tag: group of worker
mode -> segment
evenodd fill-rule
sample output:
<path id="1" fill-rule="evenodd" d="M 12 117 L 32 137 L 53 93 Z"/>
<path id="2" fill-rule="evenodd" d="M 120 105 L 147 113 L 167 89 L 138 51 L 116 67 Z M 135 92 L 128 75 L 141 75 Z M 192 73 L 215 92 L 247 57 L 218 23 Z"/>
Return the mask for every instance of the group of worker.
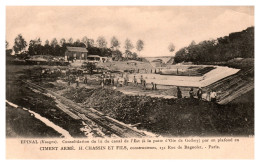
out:
<path id="1" fill-rule="evenodd" d="M 191 86 L 191 89 L 189 91 L 189 97 L 192 99 L 196 98 L 195 97 L 196 95 L 198 99 L 201 100 L 202 100 L 202 98 L 203 92 L 201 87 L 200 86 L 198 90 L 196 94 Z M 216 102 L 217 98 L 217 94 L 214 90 L 210 90 L 212 91 L 206 93 L 206 98 L 205 98 L 207 101 Z M 177 98 L 182 98 L 182 93 L 179 87 L 177 87 Z"/>
<path id="2" fill-rule="evenodd" d="M 142 84 L 142 89 L 145 90 L 146 90 L 146 81 L 141 74 L 140 81 L 141 86 Z"/>
<path id="3" fill-rule="evenodd" d="M 123 75 L 121 75 L 122 79 L 121 81 L 119 77 L 115 77 L 110 74 L 111 75 L 103 74 L 101 76 L 101 81 L 100 83 L 102 88 L 104 88 L 105 85 L 111 85 L 116 87 L 121 86 L 128 86 L 129 82 L 129 78 L 127 74 L 125 75 L 121 74 Z M 144 79 L 142 75 L 141 74 L 139 82 L 135 75 L 133 78 L 133 84 L 134 86 L 138 86 L 139 84 L 141 85 L 143 90 L 146 90 L 147 88 L 147 83 L 145 79 Z M 154 90 L 157 90 L 157 84 L 152 82 L 151 81 L 152 88 L 150 89 Z"/>
<path id="4" fill-rule="evenodd" d="M 116 76 L 116 77 L 111 75 L 111 73 L 109 74 L 103 73 L 101 76 L 101 83 L 100 83 L 102 88 L 104 88 L 105 85 L 111 85 L 115 87 L 121 86 L 125 85 L 123 86 L 128 86 L 129 82 L 129 78 L 128 75 L 125 75 L 121 74 L 120 76 Z"/>
<path id="5" fill-rule="evenodd" d="M 198 98 L 196 99 L 202 100 L 202 98 L 208 101 L 215 102 L 216 102 L 217 98 L 217 94 L 213 89 L 212 91 L 203 93 L 202 89 L 200 86 L 196 93 L 193 88 L 192 86 L 189 91 L 189 98 L 193 99 L 196 97 Z M 100 84 L 103 89 L 105 85 L 110 85 L 110 84 L 115 87 L 116 86 L 120 85 L 119 78 L 114 79 L 111 74 L 109 74 L 111 75 L 103 74 L 101 76 L 101 80 Z M 81 77 L 77 76 L 68 75 L 68 85 L 72 84 L 70 83 L 75 81 L 77 89 L 79 86 L 80 78 Z M 143 91 L 147 89 L 147 85 L 146 81 L 141 74 L 140 79 L 140 83 L 142 87 Z M 180 89 L 180 87 L 177 87 L 177 98 L 182 98 L 182 92 Z M 128 86 L 129 79 L 127 75 L 125 77 L 124 75 L 124 80 L 122 86 L 123 84 L 127 86 Z M 150 89 L 154 90 L 157 90 L 157 85 L 158 84 L 151 82 L 152 88 Z M 136 76 L 134 76 L 133 79 L 134 86 L 138 86 L 138 82 Z M 83 83 L 86 84 L 88 83 L 88 79 L 86 74 L 83 78 Z M 203 96 L 204 93 L 204 98 Z"/>
<path id="6" fill-rule="evenodd" d="M 141 85 L 143 90 L 146 90 L 147 88 L 147 83 L 145 79 L 144 79 L 142 75 L 140 77 L 140 85 Z M 151 82 L 152 88 L 150 89 L 154 90 L 157 90 L 157 84 L 153 82 Z M 134 76 L 133 79 L 134 86 L 138 86 L 138 82 L 136 76 Z"/>
<path id="7" fill-rule="evenodd" d="M 67 80 L 68 78 L 68 86 L 72 85 L 70 84 L 74 82 L 76 83 L 76 87 L 78 88 L 79 87 L 79 83 L 81 79 L 80 78 L 79 76 L 75 76 L 77 77 L 69 75 L 68 76 Z M 86 74 L 83 78 L 83 83 L 86 84 L 88 83 L 88 79 Z"/>
<path id="8" fill-rule="evenodd" d="M 115 79 L 112 75 L 111 73 L 103 73 L 101 76 L 101 82 L 100 83 L 102 88 L 104 88 L 105 85 L 109 85 L 116 86 L 119 84 L 119 80 L 118 77 L 115 81 Z"/>

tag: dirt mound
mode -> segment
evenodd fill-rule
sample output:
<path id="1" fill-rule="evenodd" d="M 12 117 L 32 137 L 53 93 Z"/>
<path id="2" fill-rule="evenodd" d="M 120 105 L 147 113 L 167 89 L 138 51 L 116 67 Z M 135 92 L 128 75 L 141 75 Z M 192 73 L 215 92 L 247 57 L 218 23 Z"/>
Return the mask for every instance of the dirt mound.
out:
<path id="1" fill-rule="evenodd" d="M 111 89 L 84 89 L 72 90 L 65 94 L 65 96 L 72 99 L 77 102 L 83 103 L 88 107 L 92 107 L 120 121 L 122 121 L 128 124 L 133 124 L 140 123 L 138 127 L 144 129 L 167 136 L 183 136 L 196 135 L 201 136 L 222 135 L 245 134 L 253 134 L 253 129 L 249 130 L 248 127 L 252 127 L 253 121 L 252 113 L 244 110 L 243 107 L 230 107 L 220 106 L 216 104 L 195 99 L 189 99 L 185 98 L 181 99 L 173 99 L 153 98 L 145 96 L 132 96 L 126 95 L 118 91 L 115 91 Z"/>

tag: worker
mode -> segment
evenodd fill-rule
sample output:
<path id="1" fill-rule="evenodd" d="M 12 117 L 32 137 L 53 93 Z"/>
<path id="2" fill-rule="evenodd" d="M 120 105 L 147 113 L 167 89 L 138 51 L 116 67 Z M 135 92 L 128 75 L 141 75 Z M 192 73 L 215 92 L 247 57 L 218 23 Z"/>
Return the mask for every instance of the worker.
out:
<path id="1" fill-rule="evenodd" d="M 192 87 L 189 92 L 190 98 L 193 99 L 194 98 L 194 94 L 193 89 Z"/>
<path id="2" fill-rule="evenodd" d="M 137 80 L 135 76 L 134 75 L 134 79 L 133 79 L 135 87 L 137 84 Z"/>
<path id="3" fill-rule="evenodd" d="M 213 89 L 210 94 L 210 98 L 211 102 L 216 102 L 216 99 L 217 95 L 215 91 Z"/>
<path id="4" fill-rule="evenodd" d="M 210 96 L 210 91 L 207 91 L 206 94 L 206 99 L 207 101 L 211 101 Z"/>
<path id="5" fill-rule="evenodd" d="M 112 77 L 111 80 L 112 82 L 112 86 L 114 86 L 114 77 Z"/>
<path id="6" fill-rule="evenodd" d="M 68 82 L 68 86 L 70 86 L 71 82 L 71 77 L 69 75 L 67 78 Z"/>
<path id="7" fill-rule="evenodd" d="M 119 77 L 117 77 L 116 80 L 116 86 L 120 85 L 119 84 Z"/>
<path id="8" fill-rule="evenodd" d="M 158 84 L 154 83 L 154 89 L 157 90 L 157 85 Z"/>
<path id="9" fill-rule="evenodd" d="M 143 90 L 146 90 L 146 80 L 143 80 Z"/>
<path id="10" fill-rule="evenodd" d="M 124 78 L 124 84 L 126 87 L 127 84 L 127 80 L 125 76 Z"/>
<path id="11" fill-rule="evenodd" d="M 140 80 L 141 86 L 143 83 L 143 76 L 141 75 Z"/>
<path id="12" fill-rule="evenodd" d="M 112 82 L 113 77 L 111 72 L 110 71 L 109 78 L 109 83 L 111 86 Z"/>
<path id="13" fill-rule="evenodd" d="M 126 73 L 125 78 L 125 85 L 128 86 L 129 78 L 128 73 Z"/>
<path id="14" fill-rule="evenodd" d="M 177 87 L 177 98 L 182 98 L 182 93 L 179 87 Z"/>
<path id="15" fill-rule="evenodd" d="M 84 84 L 87 84 L 87 75 L 85 75 L 84 80 Z"/>
<path id="16" fill-rule="evenodd" d="M 112 84 L 112 80 L 110 76 L 107 80 L 107 84 L 110 85 Z"/>
<path id="17" fill-rule="evenodd" d="M 42 69 L 41 75 L 42 77 L 45 73 L 45 69 Z"/>
<path id="18" fill-rule="evenodd" d="M 127 73 L 126 75 L 126 85 L 128 86 L 129 81 L 129 77 Z"/>
<path id="19" fill-rule="evenodd" d="M 197 96 L 200 101 L 202 98 L 202 92 L 203 94 L 202 89 L 200 86 L 197 92 Z"/>
<path id="20" fill-rule="evenodd" d="M 154 84 L 155 83 L 151 82 L 152 88 L 153 91 L 154 89 Z"/>
<path id="21" fill-rule="evenodd" d="M 105 81 L 103 76 L 102 75 L 101 84 L 102 90 L 104 87 Z"/>
<path id="22" fill-rule="evenodd" d="M 79 87 L 79 81 L 80 81 L 79 77 L 77 77 L 76 82 L 76 87 Z"/>

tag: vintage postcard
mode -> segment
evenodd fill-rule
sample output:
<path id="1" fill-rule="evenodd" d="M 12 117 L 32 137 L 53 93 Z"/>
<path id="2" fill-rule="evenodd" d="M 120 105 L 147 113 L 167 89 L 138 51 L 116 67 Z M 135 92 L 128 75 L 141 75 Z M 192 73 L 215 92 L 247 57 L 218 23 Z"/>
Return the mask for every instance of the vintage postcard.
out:
<path id="1" fill-rule="evenodd" d="M 255 111 L 254 106 L 254 30 L 254 6 L 65 6 L 6 6 L 6 143 L 6 159 L 13 159 L 254 159 Z"/>

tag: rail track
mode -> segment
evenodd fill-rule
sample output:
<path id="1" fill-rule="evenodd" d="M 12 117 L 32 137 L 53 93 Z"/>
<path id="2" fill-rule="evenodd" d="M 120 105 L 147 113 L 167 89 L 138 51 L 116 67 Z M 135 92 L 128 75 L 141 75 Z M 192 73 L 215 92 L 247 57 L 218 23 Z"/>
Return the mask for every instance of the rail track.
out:
<path id="1" fill-rule="evenodd" d="M 139 137 L 139 138 L 148 136 L 145 133 L 138 130 L 129 126 L 110 117 L 92 108 L 87 108 L 83 107 L 76 103 L 48 89 L 42 87 L 38 85 L 31 82 L 22 80 L 23 83 L 27 84 L 30 88 L 34 89 L 34 92 L 38 92 L 54 99 L 55 99 L 58 108 L 62 110 L 69 115 L 75 119 L 83 120 L 90 120 L 92 121 L 103 128 L 120 137 L 124 138 Z"/>

